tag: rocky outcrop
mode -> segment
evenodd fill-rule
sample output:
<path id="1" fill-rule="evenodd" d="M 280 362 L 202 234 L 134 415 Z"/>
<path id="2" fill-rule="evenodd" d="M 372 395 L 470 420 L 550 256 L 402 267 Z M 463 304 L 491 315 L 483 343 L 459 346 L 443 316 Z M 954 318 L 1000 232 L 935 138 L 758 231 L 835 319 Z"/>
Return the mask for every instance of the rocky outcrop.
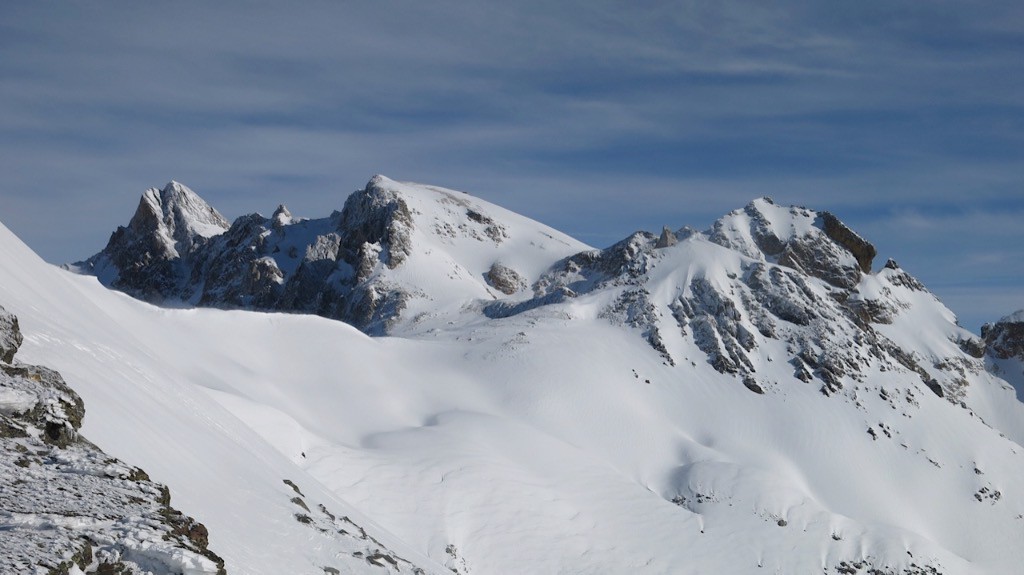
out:
<path id="1" fill-rule="evenodd" d="M 854 289 L 863 273 L 870 273 L 872 262 L 876 252 L 874 246 L 856 234 L 829 212 L 818 213 L 801 207 L 784 207 L 776 205 L 770 198 L 761 198 L 717 221 L 706 234 L 710 241 L 757 259 L 764 259 L 802 272 L 844 289 Z"/>
<path id="2" fill-rule="evenodd" d="M 655 244 L 655 249 L 661 249 L 673 246 L 679 242 L 677 237 L 668 226 L 664 226 L 661 234 Z"/>
<path id="3" fill-rule="evenodd" d="M 390 573 L 392 569 L 399 573 L 410 573 L 414 575 L 425 575 L 425 571 L 408 560 L 401 557 L 387 547 L 364 528 L 347 516 L 334 513 L 323 503 L 310 501 L 295 482 L 284 478 L 282 482 L 289 486 L 296 496 L 289 498 L 296 511 L 293 516 L 296 521 L 308 527 L 312 533 L 331 534 L 343 551 L 335 554 L 336 566 L 322 565 L 323 573 L 335 575 L 343 572 L 347 573 L 362 572 L 358 568 L 353 571 L 352 566 L 362 567 L 365 563 Z"/>
<path id="4" fill-rule="evenodd" d="M 402 265 L 411 253 L 412 213 L 400 194 L 386 186 L 383 177 L 374 177 L 365 188 L 349 196 L 342 211 L 321 219 L 297 219 L 281 204 L 269 219 L 257 214 L 243 215 L 229 225 L 214 209 L 187 188 L 174 182 L 159 191 L 148 189 L 128 227 L 119 227 L 103 251 L 70 267 L 78 271 L 97 275 L 106 285 L 154 303 L 179 302 L 205 306 L 310 313 L 345 321 L 369 333 L 384 334 L 411 295 L 409 291 L 372 277 L 379 264 L 390 270 Z M 494 279 L 507 287 L 515 285 L 515 277 L 496 275 Z"/>
<path id="5" fill-rule="evenodd" d="M 526 280 L 516 271 L 496 261 L 488 271 L 485 277 L 488 284 L 506 295 L 511 295 L 527 287 Z"/>
<path id="6" fill-rule="evenodd" d="M 822 212 L 820 216 L 821 220 L 820 227 L 829 238 L 848 251 L 855 257 L 863 273 L 871 273 L 873 259 L 877 254 L 876 248 L 849 228 L 835 216 L 828 212 Z"/>
<path id="7" fill-rule="evenodd" d="M 10 574 L 67 573 L 72 572 L 170 575 L 184 572 L 225 574 L 223 561 L 209 549 L 207 528 L 171 507 L 168 488 L 152 481 L 145 472 L 109 456 L 77 434 L 86 411 L 82 401 L 57 372 L 44 367 L 21 364 L 6 356 L 0 364 L 0 562 Z M 16 322 L 0 322 L 0 341 L 22 341 Z M 0 307 L 0 318 L 13 317 Z"/>
<path id="8" fill-rule="evenodd" d="M 13 362 L 14 355 L 20 346 L 23 340 L 20 330 L 17 317 L 0 307 L 0 361 L 7 363 Z"/>
<path id="9" fill-rule="evenodd" d="M 229 227 L 228 222 L 214 209 L 188 188 L 173 181 L 160 190 L 153 188 L 145 192 L 134 215 L 127 226 L 119 227 L 112 235 L 106 247 L 99 253 L 85 261 L 71 265 L 75 269 L 96 275 L 111 287 L 148 301 L 159 302 L 169 299 L 180 299 L 188 293 L 188 283 L 196 258 L 212 237 L 221 233 Z"/>
<path id="10" fill-rule="evenodd" d="M 616 291 L 600 315 L 615 323 L 634 327 L 671 366 L 689 357 L 685 348 L 674 347 L 668 334 L 674 329 L 698 348 L 716 371 L 734 376 L 749 389 L 762 394 L 774 384 L 759 373 L 767 349 L 777 349 L 782 342 L 787 357 L 770 359 L 791 364 L 794 378 L 817 385 L 826 396 L 863 383 L 872 371 L 905 371 L 920 379 L 921 386 L 955 403 L 962 397 L 967 373 L 981 370 L 975 342 L 964 335 L 954 341 L 961 352 L 925 365 L 884 336 L 875 326 L 892 324 L 908 304 L 896 293 L 926 291 L 923 285 L 891 260 L 873 279 L 872 288 L 862 293 L 861 282 L 871 270 L 875 248 L 831 214 L 795 207 L 782 207 L 765 197 L 723 217 L 706 232 L 672 233 L 667 227 L 659 237 L 641 231 L 607 249 L 583 252 L 559 262 L 533 285 L 534 298 L 524 301 L 491 303 L 483 308 L 489 317 L 505 317 L 600 291 Z M 728 264 L 695 265 L 691 259 L 675 260 L 671 254 L 677 247 L 706 255 L 708 246 L 691 247 L 696 243 L 713 243 L 728 249 L 717 255 Z M 671 275 L 660 268 L 678 260 L 687 268 L 683 285 L 661 285 Z M 652 293 L 678 293 L 671 301 L 658 301 Z"/>
<path id="11" fill-rule="evenodd" d="M 575 294 L 585 294 L 596 290 L 630 284 L 637 285 L 649 269 L 655 258 L 654 252 L 655 236 L 646 231 L 639 231 L 606 249 L 581 252 L 558 263 L 548 272 L 543 275 L 533 287 L 535 297 L 541 298 L 564 288 Z"/>
<path id="12" fill-rule="evenodd" d="M 373 256 L 392 269 L 402 264 L 412 252 L 411 238 L 412 216 L 408 206 L 398 193 L 381 185 L 382 178 L 377 176 L 370 180 L 364 189 L 351 195 L 346 201 L 341 215 L 340 228 L 345 231 L 342 244 L 349 262 L 365 260 L 368 251 L 372 251 Z"/>
<path id="13" fill-rule="evenodd" d="M 986 324 L 981 328 L 981 336 L 984 341 L 986 353 L 994 358 L 1003 359 L 1017 358 L 1024 361 L 1024 310 L 1020 310 L 1007 316 L 994 323 Z"/>

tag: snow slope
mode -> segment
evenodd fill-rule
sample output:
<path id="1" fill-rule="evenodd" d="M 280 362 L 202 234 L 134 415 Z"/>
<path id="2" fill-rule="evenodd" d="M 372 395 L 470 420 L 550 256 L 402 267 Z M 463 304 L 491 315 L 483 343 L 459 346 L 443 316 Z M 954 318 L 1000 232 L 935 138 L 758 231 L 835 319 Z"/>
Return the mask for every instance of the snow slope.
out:
<path id="1" fill-rule="evenodd" d="M 87 402 L 86 436 L 170 486 L 177 506 L 210 527 L 211 546 L 236 573 L 311 572 L 351 554 L 350 542 L 327 539 L 297 520 L 286 478 L 296 482 L 308 498 L 355 519 L 391 550 L 426 570 L 454 569 L 457 573 L 896 573 L 1016 573 L 1024 562 L 1024 426 L 1024 409 L 1005 382 L 985 372 L 951 313 L 894 263 L 873 274 L 860 238 L 817 214 L 757 201 L 706 233 L 680 232 L 677 243 L 656 249 L 654 235 L 638 234 L 605 251 L 538 259 L 532 239 L 513 245 L 497 259 L 488 242 L 457 230 L 468 197 L 438 202 L 452 192 L 387 182 L 420 221 L 448 222 L 456 232 L 446 236 L 417 223 L 406 262 L 392 268 L 382 258 L 370 273 L 445 297 L 415 299 L 393 332 L 401 337 L 371 338 L 340 322 L 312 316 L 203 309 L 158 309 L 44 264 L 5 230 L 0 230 L 0 303 L 22 318 L 24 360 L 55 366 Z M 499 259 L 529 278 L 532 289 L 499 296 L 480 277 Z M 508 239 L 538 227 L 485 207 L 476 213 L 503 225 Z M 763 294 L 816 306 L 803 316 Z M 349 560 L 344 568 L 379 568 Z"/>
<path id="2" fill-rule="evenodd" d="M 0 296 L 8 310 L 18 316 L 25 339 L 18 356 L 23 362 L 44 364 L 57 368 L 85 401 L 87 416 L 81 433 L 115 456 L 146 469 L 155 480 L 169 485 L 176 506 L 199 519 L 210 529 L 210 547 L 224 556 L 229 574 L 324 573 L 323 567 L 332 567 L 343 573 L 379 573 L 383 569 L 367 561 L 377 550 L 390 551 L 434 574 L 444 569 L 415 552 L 332 493 L 266 443 L 204 391 L 224 378 L 242 387 L 261 378 L 250 364 L 254 356 L 273 357 L 267 353 L 277 338 L 276 318 L 243 313 L 167 311 L 102 288 L 95 279 L 72 275 L 44 263 L 6 229 L 0 225 Z M 337 322 L 325 322 L 324 341 L 366 340 L 365 336 Z M 235 330 L 250 331 L 262 347 L 215 350 Z M 165 352 L 186 342 L 201 351 L 179 363 Z M 298 495 L 284 480 L 297 484 L 309 513 L 291 500 Z M 344 516 L 364 528 L 375 540 L 359 538 L 358 530 Z M 311 516 L 311 525 L 296 520 L 296 513 Z M 351 536 L 339 535 L 337 529 L 347 529 Z M 333 521 L 319 505 L 335 516 Z"/>

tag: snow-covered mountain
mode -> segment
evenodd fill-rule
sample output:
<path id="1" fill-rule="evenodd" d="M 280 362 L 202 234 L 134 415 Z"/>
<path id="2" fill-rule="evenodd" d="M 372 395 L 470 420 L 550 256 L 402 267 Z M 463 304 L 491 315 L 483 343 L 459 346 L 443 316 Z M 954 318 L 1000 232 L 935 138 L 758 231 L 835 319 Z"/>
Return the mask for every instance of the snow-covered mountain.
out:
<path id="1" fill-rule="evenodd" d="M 19 316 L 25 339 L 18 357 L 58 368 L 89 407 L 83 432 L 100 446 L 168 485 L 177 507 L 209 527 L 210 548 L 223 557 L 228 573 L 436 572 L 483 573 L 1016 573 L 1024 562 L 1024 409 L 1011 386 L 1023 378 L 1019 313 L 986 328 L 983 339 L 959 327 L 953 314 L 916 279 L 891 260 L 875 269 L 876 249 L 833 215 L 758 199 L 705 230 L 639 232 L 606 249 L 593 249 L 554 230 L 460 192 L 375 177 L 328 218 L 304 221 L 280 206 L 271 217 L 243 216 L 230 225 L 194 193 L 177 183 L 146 193 L 131 224 L 116 231 L 104 251 L 72 267 L 137 298 L 177 306 L 162 309 L 107 290 L 94 279 L 46 266 L 5 229 L 0 230 L 0 303 Z"/>
<path id="2" fill-rule="evenodd" d="M 475 300 L 515 294 L 524 290 L 555 261 L 588 248 L 564 234 L 466 194 L 436 187 L 405 185 L 377 175 L 360 191 L 349 196 L 342 210 L 322 219 L 295 219 L 283 204 L 268 219 L 256 213 L 241 217 L 229 226 L 216 211 L 185 186 L 173 181 L 162 190 L 148 189 L 128 227 L 119 227 L 103 251 L 72 268 L 97 275 L 105 285 L 152 302 L 182 302 L 212 307 L 307 312 L 348 322 L 371 334 L 383 334 L 399 322 L 410 323 Z"/>

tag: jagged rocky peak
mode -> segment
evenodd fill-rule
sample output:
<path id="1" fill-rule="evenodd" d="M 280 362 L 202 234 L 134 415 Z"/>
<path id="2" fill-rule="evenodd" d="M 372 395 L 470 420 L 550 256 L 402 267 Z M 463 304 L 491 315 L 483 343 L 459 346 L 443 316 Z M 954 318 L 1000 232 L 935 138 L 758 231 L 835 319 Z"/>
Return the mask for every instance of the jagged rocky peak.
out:
<path id="1" fill-rule="evenodd" d="M 734 211 L 717 221 L 706 234 L 710 241 L 737 251 L 755 259 L 760 259 L 795 269 L 844 289 L 853 289 L 863 273 L 870 273 L 876 249 L 829 212 L 816 212 L 802 207 L 777 205 L 771 198 L 765 197 L 755 200 L 742 209 Z"/>
<path id="2" fill-rule="evenodd" d="M 293 217 L 291 213 L 284 204 L 280 204 L 274 212 L 271 218 L 274 229 L 280 229 L 287 225 L 291 224 L 293 221 Z"/>
<path id="3" fill-rule="evenodd" d="M 521 293 L 555 261 L 589 247 L 543 225 L 463 193 L 432 186 L 397 181 L 378 175 L 347 198 L 341 210 L 319 219 L 296 218 L 281 204 L 269 219 L 257 213 L 238 217 L 230 226 L 191 190 L 173 182 L 162 190 L 148 190 L 132 223 L 115 232 L 105 250 L 72 268 L 98 276 L 103 284 L 150 302 L 312 313 L 348 322 L 371 334 L 386 333 L 415 299 L 423 305 L 409 312 L 424 318 L 445 305 L 460 309 L 466 302 Z"/>
<path id="4" fill-rule="evenodd" d="M 104 249 L 86 260 L 66 266 L 77 271 L 96 275 L 104 284 L 145 300 L 158 302 L 179 297 L 182 285 L 186 280 L 182 277 L 196 254 L 213 238 L 228 229 L 229 225 L 222 215 L 191 190 L 178 182 L 172 181 L 161 189 L 151 188 L 144 192 L 135 213 L 127 226 L 119 226 L 112 234 Z"/>
<path id="5" fill-rule="evenodd" d="M 189 251 L 196 242 L 197 237 L 208 238 L 221 233 L 230 227 L 229 222 L 216 210 L 189 188 L 175 181 L 171 181 L 161 189 L 151 188 L 145 191 L 136 212 L 128 227 L 137 234 L 159 233 L 163 239 L 170 240 L 167 247 L 179 251 Z"/>
<path id="6" fill-rule="evenodd" d="M 669 247 L 678 243 L 678 239 L 676 235 L 668 226 L 664 226 L 660 235 L 655 245 L 655 249 L 661 249 Z"/>
<path id="7" fill-rule="evenodd" d="M 985 324 L 981 329 L 981 334 L 986 346 L 986 352 L 993 357 L 1000 359 L 1007 359 L 1016 358 L 1024 361 L 1024 308 L 993 323 Z"/>
<path id="8" fill-rule="evenodd" d="M 341 226 L 346 232 L 343 242 L 345 247 L 350 253 L 359 254 L 359 260 L 370 258 L 371 245 L 374 252 L 373 256 L 392 269 L 403 263 L 412 252 L 411 230 L 413 223 L 409 206 L 398 190 L 395 182 L 381 175 L 375 175 L 366 185 L 364 189 L 349 196 L 345 203 L 341 216 Z"/>

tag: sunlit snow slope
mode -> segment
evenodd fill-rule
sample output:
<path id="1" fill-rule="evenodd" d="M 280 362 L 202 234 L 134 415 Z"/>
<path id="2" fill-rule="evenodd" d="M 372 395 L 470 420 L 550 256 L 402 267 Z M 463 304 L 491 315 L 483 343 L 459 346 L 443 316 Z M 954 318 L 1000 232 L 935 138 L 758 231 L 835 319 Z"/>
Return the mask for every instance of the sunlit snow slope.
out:
<path id="1" fill-rule="evenodd" d="M 299 522 L 284 477 L 295 481 L 309 499 L 355 519 L 397 555 L 423 568 L 464 573 L 1017 573 L 1024 562 L 1024 409 L 1005 382 L 989 374 L 951 312 L 893 262 L 874 274 L 860 238 L 825 215 L 760 200 L 724 218 L 706 233 L 638 234 L 604 251 L 586 250 L 540 261 L 529 240 L 501 255 L 530 285 L 502 297 L 480 280 L 497 258 L 472 243 L 414 226 L 406 262 L 392 267 L 379 259 L 365 277 L 425 288 L 387 337 L 371 338 L 347 325 L 321 317 L 205 309 L 159 309 L 42 263 L 4 228 L 0 237 L 0 302 L 22 320 L 24 360 L 58 368 L 87 402 L 86 436 L 170 486 L 178 507 L 210 526 L 212 546 L 236 573 L 311 573 L 350 551 Z M 421 187 L 383 182 L 424 221 L 447 206 Z M 512 238 L 538 225 L 489 215 Z"/>
<path id="2" fill-rule="evenodd" d="M 25 339 L 17 358 L 26 363 L 43 363 L 57 369 L 85 401 L 86 413 L 82 434 L 113 455 L 145 468 L 154 479 L 169 485 L 177 508 L 191 512 L 210 529 L 210 546 L 223 554 L 229 574 L 324 573 L 325 566 L 343 573 L 380 573 L 392 559 L 410 573 L 412 563 L 431 574 L 445 571 L 361 514 L 295 465 L 210 397 L 214 389 L 230 390 L 232 386 L 253 389 L 274 376 L 273 371 L 260 375 L 259 362 L 278 363 L 280 372 L 288 371 L 288 347 L 303 348 L 312 353 L 315 341 L 324 342 L 327 355 L 345 347 L 370 347 L 367 337 L 338 322 L 211 311 L 167 311 L 101 288 L 93 279 L 73 275 L 46 264 L 0 224 L 0 297 L 8 311 L 18 315 Z M 314 372 L 300 373 L 278 382 L 318 379 Z M 275 421 L 273 408 L 264 421 Z M 281 331 L 278 321 L 293 324 Z M 245 349 L 248 336 L 253 347 Z"/>

